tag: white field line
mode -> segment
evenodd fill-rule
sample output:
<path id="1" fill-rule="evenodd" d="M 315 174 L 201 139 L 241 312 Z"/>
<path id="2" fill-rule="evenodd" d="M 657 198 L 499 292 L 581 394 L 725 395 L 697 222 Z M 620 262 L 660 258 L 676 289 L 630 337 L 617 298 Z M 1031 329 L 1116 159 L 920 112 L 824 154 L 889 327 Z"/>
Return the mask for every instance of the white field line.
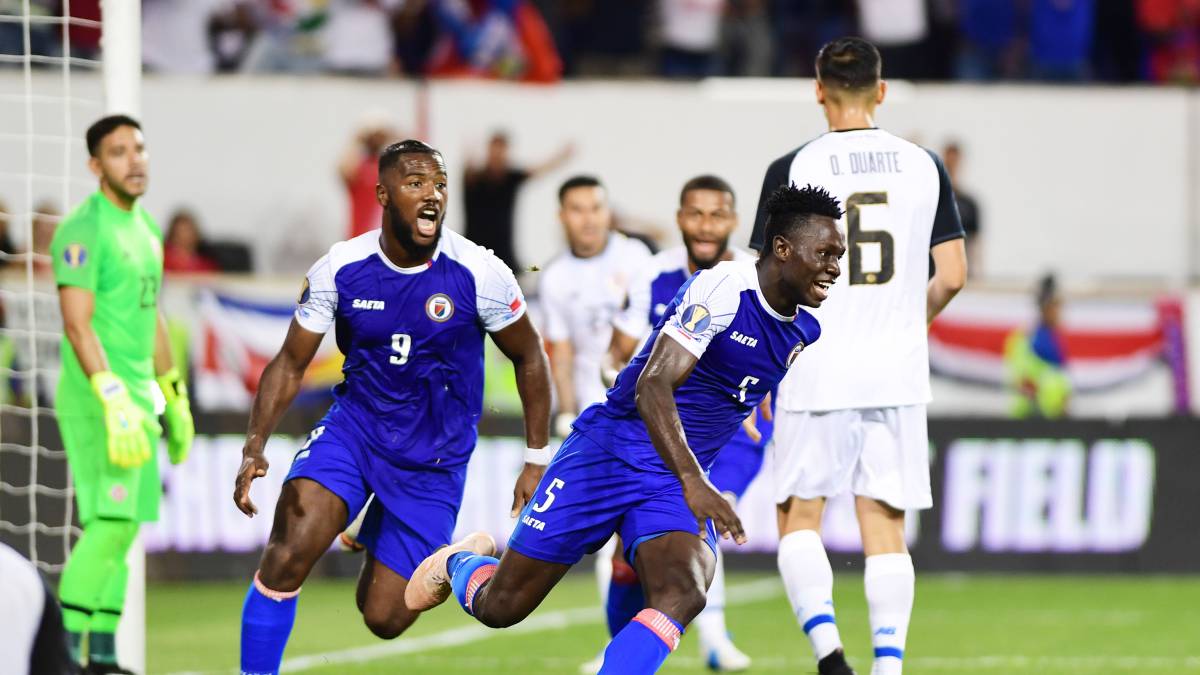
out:
<path id="1" fill-rule="evenodd" d="M 534 633 L 602 622 L 605 616 L 599 607 L 585 607 L 537 613 L 513 627 L 501 630 L 488 628 L 479 624 L 471 624 L 423 636 L 403 637 L 391 641 L 340 650 L 300 656 L 284 660 L 280 672 L 301 672 L 315 668 L 348 663 L 364 663 L 395 656 L 465 645 L 508 635 Z M 751 603 L 777 596 L 783 590 L 779 579 L 767 578 L 729 587 L 727 591 L 727 604 L 734 605 Z M 199 672 L 180 672 L 172 675 L 205 675 Z M 207 671 L 224 673 L 228 671 Z"/>

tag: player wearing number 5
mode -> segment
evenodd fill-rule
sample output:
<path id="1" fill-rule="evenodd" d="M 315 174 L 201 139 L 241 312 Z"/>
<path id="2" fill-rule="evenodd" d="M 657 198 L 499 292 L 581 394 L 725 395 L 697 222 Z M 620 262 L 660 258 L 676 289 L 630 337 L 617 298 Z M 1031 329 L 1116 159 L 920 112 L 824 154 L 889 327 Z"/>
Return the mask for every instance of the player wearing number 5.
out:
<path id="1" fill-rule="evenodd" d="M 825 45 L 818 54 L 816 94 L 830 131 L 773 162 L 767 170 L 751 247 L 762 248 L 765 198 L 781 183 L 813 181 L 826 186 L 844 205 L 848 254 L 844 272 L 832 294 L 837 298 L 814 312 L 823 327 L 823 340 L 805 353 L 780 386 L 772 451 L 774 486 L 781 534 L 778 562 L 792 606 L 813 647 L 821 673 L 848 673 L 833 613 L 831 568 L 819 534 L 825 499 L 848 490 L 853 491 L 866 556 L 865 581 L 874 645 L 873 675 L 900 674 L 914 591 L 913 567 L 904 540 L 904 511 L 932 506 L 925 407 L 930 399 L 926 326 L 962 287 L 967 276 L 964 238 L 948 174 L 935 154 L 875 127 L 874 113 L 887 92 L 876 47 L 858 38 L 842 38 Z M 929 276 L 930 253 L 936 270 Z"/>
<path id="2" fill-rule="evenodd" d="M 528 452 L 514 491 L 513 514 L 526 504 L 548 463 L 550 376 L 542 341 L 526 314 L 526 305 L 511 271 L 493 253 L 442 227 L 448 201 L 446 167 L 439 151 L 412 140 L 387 146 L 379 155 L 377 198 L 383 209 L 382 227 L 336 245 L 309 270 L 291 326 L 279 353 L 264 370 L 253 406 L 234 497 L 238 508 L 251 517 L 257 512 L 249 494 L 251 482 L 268 470 L 263 450 L 267 437 L 297 392 L 303 374 L 327 331 L 334 328 L 339 349 L 345 354 L 344 381 L 335 388 L 335 403 L 295 456 L 278 502 L 271 536 L 244 602 L 241 643 L 241 668 L 246 673 L 277 673 L 293 622 L 299 588 L 314 564 L 374 493 L 357 538 L 367 549 L 356 598 L 366 624 L 379 638 L 395 638 L 418 618 L 402 601 L 408 580 L 419 561 L 450 542 L 463 493 L 468 459 L 474 449 L 483 400 L 484 333 L 514 362 L 525 418 Z M 491 555 L 495 544 L 485 533 L 469 537 L 473 551 Z"/>
<path id="3" fill-rule="evenodd" d="M 165 419 L 170 460 L 178 465 L 186 457 L 194 432 L 186 388 L 178 370 L 173 366 L 165 325 L 156 304 L 163 271 L 161 230 L 137 201 L 147 188 L 147 155 L 139 123 L 126 116 L 109 116 L 95 122 L 86 133 L 90 170 L 99 178 L 100 188 L 63 220 L 50 243 L 64 326 L 61 376 L 55 399 L 56 414 L 73 479 L 83 532 L 63 572 L 60 587 L 65 626 L 70 635 L 73 658 L 80 660 L 79 648 L 85 634 L 89 635 L 88 673 L 126 672 L 116 666 L 114 634 L 122 611 L 128 572 L 124 559 L 141 523 L 156 520 L 162 490 L 155 457 L 161 430 L 155 412 L 155 380 L 166 398 Z"/>

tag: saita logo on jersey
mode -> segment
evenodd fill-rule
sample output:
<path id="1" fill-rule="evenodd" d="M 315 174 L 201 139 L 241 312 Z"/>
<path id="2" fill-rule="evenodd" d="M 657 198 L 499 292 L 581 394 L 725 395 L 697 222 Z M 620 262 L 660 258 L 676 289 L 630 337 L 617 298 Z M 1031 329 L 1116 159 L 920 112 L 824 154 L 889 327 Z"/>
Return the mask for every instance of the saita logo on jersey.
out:
<path id="1" fill-rule="evenodd" d="M 799 355 L 805 349 L 805 345 L 802 341 L 793 348 L 788 357 L 786 363 L 786 367 L 790 368 Z"/>
<path id="2" fill-rule="evenodd" d="M 128 497 L 129 494 L 127 488 L 121 484 L 114 484 L 110 491 L 110 497 L 113 502 L 120 503 L 124 502 Z"/>
<path id="3" fill-rule="evenodd" d="M 426 302 L 426 311 L 429 318 L 437 322 L 444 322 L 451 318 L 454 312 L 454 306 L 452 301 L 446 294 L 440 293 L 436 293 L 428 298 Z"/>
<path id="4" fill-rule="evenodd" d="M 63 254 L 64 260 L 68 267 L 75 268 L 80 267 L 86 263 L 88 254 L 87 250 L 82 244 L 76 243 L 72 243 L 66 247 Z"/>
<path id="5" fill-rule="evenodd" d="M 702 304 L 697 303 L 689 306 L 683 310 L 680 316 L 680 324 L 683 330 L 688 333 L 694 335 L 698 335 L 708 328 L 711 322 L 711 314 L 707 307 Z"/>
<path id="6" fill-rule="evenodd" d="M 297 301 L 299 305 L 303 305 L 307 303 L 310 297 L 310 285 L 307 276 L 303 282 L 302 289 Z"/>

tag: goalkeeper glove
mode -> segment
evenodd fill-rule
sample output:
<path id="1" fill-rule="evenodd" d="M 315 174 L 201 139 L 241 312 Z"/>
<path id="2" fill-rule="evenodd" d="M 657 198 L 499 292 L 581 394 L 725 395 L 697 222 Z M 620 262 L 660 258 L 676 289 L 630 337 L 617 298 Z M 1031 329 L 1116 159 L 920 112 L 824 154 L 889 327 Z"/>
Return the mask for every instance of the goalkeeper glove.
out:
<path id="1" fill-rule="evenodd" d="M 188 455 L 195 433 L 186 384 L 177 369 L 173 368 L 156 378 L 164 396 L 166 403 L 163 415 L 167 423 L 167 442 L 168 452 L 171 463 L 177 465 L 182 463 Z"/>
<path id="2" fill-rule="evenodd" d="M 150 446 L 145 427 L 146 415 L 144 411 L 134 404 L 124 383 L 110 371 L 102 371 L 91 376 L 90 381 L 103 406 L 107 440 L 107 449 L 109 460 L 118 467 L 133 468 L 142 465 L 150 458 Z"/>

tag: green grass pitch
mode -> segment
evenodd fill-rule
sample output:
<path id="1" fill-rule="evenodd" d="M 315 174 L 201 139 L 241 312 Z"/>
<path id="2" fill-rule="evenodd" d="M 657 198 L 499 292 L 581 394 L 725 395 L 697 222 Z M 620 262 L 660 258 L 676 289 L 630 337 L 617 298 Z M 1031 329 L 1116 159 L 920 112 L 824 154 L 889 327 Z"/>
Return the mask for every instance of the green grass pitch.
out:
<path id="1" fill-rule="evenodd" d="M 908 639 L 905 673 L 1071 673 L 1200 672 L 1200 577 L 940 575 L 918 575 L 916 607 Z M 320 673 L 572 673 L 601 648 L 607 638 L 592 576 L 572 573 L 522 626 L 502 631 L 485 630 L 464 614 L 452 601 L 422 617 L 404 636 L 390 643 L 376 639 L 366 630 L 354 605 L 351 580 L 313 580 L 302 592 L 297 622 L 285 656 L 285 671 Z M 246 584 L 238 583 L 150 584 L 147 589 L 147 662 L 150 673 L 236 672 L 240 611 Z M 755 659 L 753 673 L 815 673 L 808 642 L 796 625 L 775 574 L 730 574 L 728 623 L 738 645 Z M 839 626 L 852 664 L 864 675 L 870 671 L 870 646 L 861 575 L 840 574 L 834 587 Z M 694 638 L 687 635 L 662 672 L 704 672 Z"/>

